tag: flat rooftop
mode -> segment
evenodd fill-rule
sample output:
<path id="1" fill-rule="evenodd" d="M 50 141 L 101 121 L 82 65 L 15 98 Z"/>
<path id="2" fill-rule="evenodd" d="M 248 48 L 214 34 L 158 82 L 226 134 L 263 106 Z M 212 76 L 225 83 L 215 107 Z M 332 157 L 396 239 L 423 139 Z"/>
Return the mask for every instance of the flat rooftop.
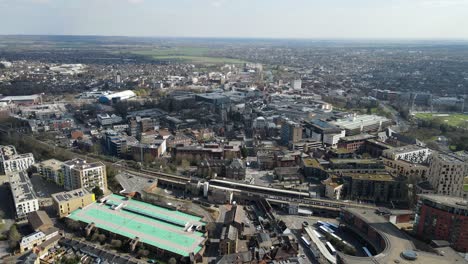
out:
<path id="1" fill-rule="evenodd" d="M 339 127 L 350 130 L 357 129 L 361 127 L 361 125 L 363 126 L 367 126 L 377 124 L 391 121 L 391 120 L 385 117 L 374 115 L 357 115 L 359 116 L 351 117 L 347 118 L 338 120 L 331 123 Z"/>
<path id="2" fill-rule="evenodd" d="M 64 165 L 71 166 L 80 170 L 90 169 L 93 168 L 102 167 L 105 165 L 101 162 L 93 162 L 89 163 L 85 160 L 77 158 L 75 159 L 64 162 Z"/>
<path id="3" fill-rule="evenodd" d="M 12 193 L 15 204 L 21 203 L 23 202 L 32 200 L 37 199 L 37 197 L 32 186 L 32 184 L 26 172 L 20 171 L 22 172 L 16 172 L 9 174 L 9 180 Z"/>
<path id="4" fill-rule="evenodd" d="M 48 159 L 50 160 L 46 160 L 39 163 L 39 165 L 45 167 L 55 169 L 53 170 L 58 170 L 62 168 L 63 162 L 55 159 Z"/>
<path id="5" fill-rule="evenodd" d="M 416 145 L 405 145 L 407 146 L 398 147 L 386 150 L 384 151 L 387 153 L 394 155 L 405 153 L 418 151 L 423 150 L 428 150 L 430 149 L 426 148 Z"/>
<path id="6" fill-rule="evenodd" d="M 344 173 L 344 176 L 348 176 L 353 178 L 353 180 L 363 180 L 382 181 L 394 181 L 394 179 L 390 174 L 386 173 L 378 173 L 374 174 L 374 173 L 369 174 L 357 173 Z"/>
<path id="7" fill-rule="evenodd" d="M 112 194 L 102 199 L 106 203 L 93 203 L 84 208 L 76 210 L 69 215 L 68 218 L 86 223 L 93 223 L 99 228 L 132 239 L 138 236 L 142 242 L 173 253 L 184 256 L 189 256 L 190 253 L 198 253 L 202 248 L 202 244 L 205 239 L 202 232 L 194 231 L 184 231 L 189 225 L 200 226 L 205 225 L 201 217 L 196 216 L 134 200 L 128 200 L 122 196 Z M 121 205 L 120 209 L 114 210 L 115 207 Z"/>
<path id="8" fill-rule="evenodd" d="M 90 192 L 85 189 L 76 189 L 74 190 L 63 192 L 52 194 L 52 198 L 57 201 L 60 202 L 66 201 L 81 197 L 85 196 L 90 194 Z"/>
<path id="9" fill-rule="evenodd" d="M 420 199 L 425 200 L 431 201 L 437 204 L 443 205 L 447 207 L 460 209 L 467 210 L 468 210 L 468 202 L 464 199 L 460 197 L 449 196 L 435 195 L 420 194 L 419 197 Z"/>
<path id="10" fill-rule="evenodd" d="M 340 140 L 345 142 L 349 142 L 365 140 L 376 138 L 376 136 L 368 134 L 358 134 L 360 135 L 349 136 L 341 138 Z"/>

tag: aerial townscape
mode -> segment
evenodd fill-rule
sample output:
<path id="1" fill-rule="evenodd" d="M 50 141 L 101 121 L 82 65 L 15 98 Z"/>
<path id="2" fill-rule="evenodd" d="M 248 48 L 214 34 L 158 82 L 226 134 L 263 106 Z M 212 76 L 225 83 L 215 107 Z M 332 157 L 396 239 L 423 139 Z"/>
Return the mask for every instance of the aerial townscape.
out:
<path id="1" fill-rule="evenodd" d="M 221 20 L 203 24 L 204 18 L 171 23 L 164 13 L 187 15 L 187 7 L 161 3 L 161 10 L 149 16 L 143 9 L 155 4 L 142 0 L 116 1 L 87 1 L 91 8 L 107 8 L 89 12 L 91 27 L 84 21 L 76 22 L 68 7 L 80 14 L 80 0 L 72 3 L 50 0 L 13 2 L 0 0 L 0 7 L 14 15 L 19 9 L 34 17 L 8 29 L 0 29 L 0 217 L 0 263 L 53 264 L 126 264 L 148 263 L 171 264 L 439 264 L 468 263 L 468 40 L 446 37 L 413 39 L 407 35 L 380 35 L 373 41 L 373 22 L 366 23 L 369 34 L 338 38 L 293 38 L 281 33 L 286 27 L 294 27 L 296 14 L 282 14 L 287 25 L 244 17 L 255 29 L 266 23 L 280 35 L 238 38 L 211 32 L 250 32 L 245 23 L 226 20 L 244 4 L 233 1 L 213 1 L 205 11 L 193 6 L 193 11 Z M 120 21 L 137 24 L 144 17 L 149 24 L 153 15 L 164 17 L 175 33 L 157 37 L 151 35 L 166 31 L 153 31 L 133 37 L 113 36 L 115 31 L 130 35 Z M 265 4 L 251 4 L 250 11 L 271 12 Z M 193 31 L 210 37 L 187 34 L 174 23 L 182 23 Z M 459 14 L 448 6 L 437 5 L 443 14 Z M 294 9 L 300 18 L 303 14 L 299 0 Z M 68 31 L 86 24 L 89 31 Z M 35 22 L 47 31 L 33 31 Z M 428 5 L 423 7 L 427 12 L 436 7 Z M 460 17 L 460 28 L 468 23 Z M 110 13 L 120 13 L 118 21 Z M 139 8 L 140 18 L 132 8 Z M 303 3 L 305 11 L 311 5 Z"/>

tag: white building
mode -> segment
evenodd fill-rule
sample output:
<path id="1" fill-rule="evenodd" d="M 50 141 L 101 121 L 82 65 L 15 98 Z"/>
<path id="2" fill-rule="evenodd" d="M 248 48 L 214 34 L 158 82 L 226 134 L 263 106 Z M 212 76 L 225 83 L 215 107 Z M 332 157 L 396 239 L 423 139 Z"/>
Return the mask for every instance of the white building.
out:
<path id="1" fill-rule="evenodd" d="M 468 155 L 463 156 L 455 154 L 451 154 L 437 153 L 432 156 L 428 173 L 428 181 L 434 189 L 437 194 L 442 195 L 464 197 L 466 195 L 463 189 L 464 182 L 464 178 L 468 176 Z"/>
<path id="2" fill-rule="evenodd" d="M 353 115 L 330 123 L 345 130 L 346 130 L 346 136 L 356 135 L 359 134 L 364 133 L 381 131 L 392 124 L 392 120 L 385 117 L 374 115 Z"/>
<path id="3" fill-rule="evenodd" d="M 97 117 L 98 121 L 101 126 L 105 126 L 114 124 L 121 123 L 123 119 L 121 117 L 114 114 L 111 115 L 107 114 L 98 114 Z"/>
<path id="4" fill-rule="evenodd" d="M 403 160 L 411 163 L 415 163 L 419 164 L 427 161 L 431 153 L 430 149 L 415 145 L 404 146 L 395 148 L 387 149 L 383 151 L 382 156 L 388 159 L 395 160 Z"/>
<path id="5" fill-rule="evenodd" d="M 83 188 L 90 190 L 97 186 L 104 191 L 108 190 L 107 189 L 107 182 L 106 169 L 105 165 L 101 162 L 97 162 L 89 163 L 85 160 L 81 159 L 75 159 L 68 161 L 64 162 L 63 170 L 64 176 L 64 186 L 66 190 L 72 190 L 76 189 Z"/>
<path id="6" fill-rule="evenodd" d="M 294 80 L 293 83 L 293 88 L 294 90 L 298 90 L 302 89 L 302 80 L 298 79 L 299 80 Z"/>
<path id="7" fill-rule="evenodd" d="M 16 212 L 16 217 L 20 219 L 26 217 L 28 213 L 39 210 L 39 203 L 29 178 L 26 172 L 22 171 L 20 172 L 14 172 L 9 174 L 9 182 L 14 203 Z"/>
<path id="8" fill-rule="evenodd" d="M 49 240 L 58 236 L 59 234 L 59 229 L 55 228 L 49 228 L 51 229 L 44 231 L 46 232 L 39 231 L 31 234 L 22 238 L 20 242 L 20 252 L 22 253 L 26 251 L 30 250 L 39 245 Z"/>
<path id="9" fill-rule="evenodd" d="M 6 173 L 16 172 L 26 170 L 35 163 L 34 158 L 32 153 L 22 154 L 18 154 L 14 146 L 0 146 L 0 171 Z"/>

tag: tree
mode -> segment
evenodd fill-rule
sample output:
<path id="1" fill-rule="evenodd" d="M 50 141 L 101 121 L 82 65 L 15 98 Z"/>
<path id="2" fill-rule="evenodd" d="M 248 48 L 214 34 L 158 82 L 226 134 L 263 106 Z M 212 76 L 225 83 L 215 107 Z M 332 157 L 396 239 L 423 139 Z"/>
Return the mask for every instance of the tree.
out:
<path id="1" fill-rule="evenodd" d="M 248 151 L 246 147 L 242 147 L 241 150 L 241 154 L 243 158 L 247 158 L 248 154 Z"/>
<path id="2" fill-rule="evenodd" d="M 106 241 L 106 236 L 104 234 L 100 234 L 98 237 L 98 241 L 102 244 Z"/>
<path id="3" fill-rule="evenodd" d="M 65 221 L 65 223 L 67 227 L 68 228 L 74 231 L 75 231 L 79 230 L 80 226 L 80 223 L 71 219 L 67 218 Z"/>
<path id="4" fill-rule="evenodd" d="M 117 249 L 121 248 L 122 244 L 122 241 L 120 240 L 112 240 L 111 242 L 111 246 L 116 249 Z"/>
<path id="5" fill-rule="evenodd" d="M 9 230 L 8 237 L 9 242 L 9 246 L 11 249 L 15 249 L 18 245 L 19 241 L 21 240 L 21 236 L 17 229 L 16 225 L 12 225 Z"/>
<path id="6" fill-rule="evenodd" d="M 168 264 L 177 264 L 177 260 L 173 257 L 169 259 Z"/>
<path id="7" fill-rule="evenodd" d="M 95 186 L 92 190 L 93 194 L 94 193 L 96 197 L 96 199 L 100 199 L 104 194 L 104 193 L 99 186 Z"/>
<path id="8" fill-rule="evenodd" d="M 137 251 L 137 255 L 141 257 L 147 257 L 149 255 L 149 251 L 144 249 L 141 249 Z"/>

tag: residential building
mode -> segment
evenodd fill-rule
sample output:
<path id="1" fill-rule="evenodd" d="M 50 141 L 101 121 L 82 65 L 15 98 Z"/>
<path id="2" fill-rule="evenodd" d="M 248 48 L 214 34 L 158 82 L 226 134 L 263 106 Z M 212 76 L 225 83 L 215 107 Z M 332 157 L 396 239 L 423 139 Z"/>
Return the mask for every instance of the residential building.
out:
<path id="1" fill-rule="evenodd" d="M 59 236 L 59 229 L 54 227 L 44 231 L 46 232 L 40 231 L 36 232 L 22 238 L 20 242 L 20 252 L 23 253 L 29 250 L 31 250 L 39 246 L 49 240 L 53 240 L 57 243 Z"/>
<path id="2" fill-rule="evenodd" d="M 451 246 L 456 250 L 464 253 L 468 252 L 468 203 L 462 198 L 443 195 L 419 195 L 417 204 L 415 221 L 413 230 L 422 238 L 430 240 L 444 240 L 449 242 Z"/>
<path id="3" fill-rule="evenodd" d="M 408 195 L 405 178 L 399 177 L 394 177 L 387 173 L 382 172 L 382 173 L 369 174 L 355 173 L 347 173 L 342 176 L 343 186 L 341 193 L 342 199 L 368 201 L 379 203 L 404 202 L 408 201 Z"/>
<path id="4" fill-rule="evenodd" d="M 400 147 L 388 149 L 383 151 L 382 156 L 388 159 L 397 160 L 403 160 L 412 163 L 420 164 L 421 163 L 425 163 L 428 159 L 432 151 L 428 148 L 426 148 L 416 145 L 408 145 Z"/>
<path id="5" fill-rule="evenodd" d="M 246 166 L 244 162 L 240 159 L 233 159 L 231 163 L 225 167 L 225 177 L 229 179 L 242 180 L 244 180 L 246 175 Z"/>
<path id="6" fill-rule="evenodd" d="M 46 160 L 37 164 L 36 166 L 41 176 L 48 181 L 54 182 L 56 184 L 60 186 L 64 186 L 63 162 L 60 161 L 55 159 L 49 159 L 51 160 Z"/>
<path id="7" fill-rule="evenodd" d="M 225 227 L 223 227 L 220 240 L 219 247 L 220 255 L 226 255 L 234 253 L 237 253 L 238 241 L 238 229 L 233 225 L 229 225 Z"/>
<path id="8" fill-rule="evenodd" d="M 455 154 L 435 153 L 431 159 L 427 179 L 435 190 L 436 194 L 451 196 L 463 197 L 467 195 L 463 190 L 464 178 L 468 176 L 468 158 L 465 156 Z"/>
<path id="9" fill-rule="evenodd" d="M 64 186 L 66 190 L 72 190 L 80 188 L 84 188 L 89 190 L 97 186 L 106 192 L 107 188 L 107 180 L 106 169 L 105 165 L 101 162 L 95 162 L 89 163 L 85 160 L 77 158 L 69 161 L 64 162 Z"/>
<path id="10" fill-rule="evenodd" d="M 6 174 L 8 173 L 22 171 L 27 169 L 35 163 L 35 161 L 32 153 L 22 154 L 18 154 L 14 146 L 0 146 L 0 171 Z"/>
<path id="11" fill-rule="evenodd" d="M 72 212 L 80 208 L 82 208 L 94 202 L 95 200 L 95 194 L 85 189 L 76 189 L 71 191 L 52 194 L 53 207 L 57 213 L 60 218 L 64 217 L 68 215 Z"/>
<path id="12" fill-rule="evenodd" d="M 39 204 L 38 199 L 34 191 L 30 180 L 26 172 L 22 171 L 18 172 L 8 173 L 10 187 L 13 198 L 16 215 L 16 218 L 21 219 L 25 218 L 28 213 L 35 211 L 39 209 Z"/>

